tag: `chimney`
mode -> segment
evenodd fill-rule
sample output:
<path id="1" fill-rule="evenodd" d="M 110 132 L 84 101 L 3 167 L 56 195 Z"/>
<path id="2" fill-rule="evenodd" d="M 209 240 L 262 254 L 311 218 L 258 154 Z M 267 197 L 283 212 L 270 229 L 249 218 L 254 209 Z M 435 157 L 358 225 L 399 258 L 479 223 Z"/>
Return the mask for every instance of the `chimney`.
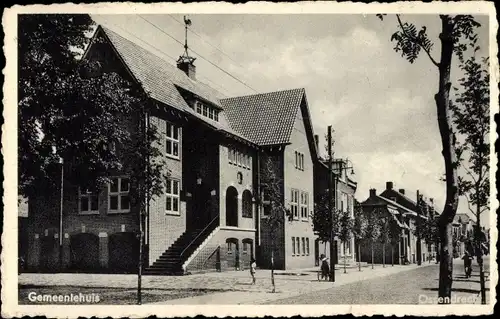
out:
<path id="1" fill-rule="evenodd" d="M 405 189 L 399 189 L 399 193 L 403 194 L 404 196 L 405 194 Z"/>
<path id="2" fill-rule="evenodd" d="M 393 188 L 393 182 L 389 182 L 391 181 L 387 182 L 386 183 L 386 190 L 392 190 Z"/>
<path id="3" fill-rule="evenodd" d="M 376 195 L 376 189 L 370 189 L 370 197 L 375 197 Z"/>
<path id="4" fill-rule="evenodd" d="M 316 133 L 314 136 L 315 144 L 317 151 L 319 151 L 319 137 Z"/>
<path id="5" fill-rule="evenodd" d="M 196 66 L 192 63 L 194 62 L 187 60 L 183 59 L 179 61 L 178 60 L 177 65 L 178 69 L 182 70 L 187 76 L 193 80 L 196 80 Z"/>

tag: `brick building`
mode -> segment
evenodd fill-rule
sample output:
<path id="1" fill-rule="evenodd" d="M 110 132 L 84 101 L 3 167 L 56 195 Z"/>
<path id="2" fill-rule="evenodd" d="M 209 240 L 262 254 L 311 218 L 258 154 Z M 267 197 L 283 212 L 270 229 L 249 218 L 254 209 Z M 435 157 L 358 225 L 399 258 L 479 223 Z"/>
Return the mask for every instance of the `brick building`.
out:
<path id="1" fill-rule="evenodd" d="M 159 147 L 166 162 L 165 172 L 170 172 L 166 188 L 163 195 L 152 198 L 144 221 L 146 274 L 178 274 L 203 270 L 224 270 L 247 268 L 252 256 L 256 256 L 260 267 L 268 267 L 270 247 L 267 234 L 271 231 L 278 231 L 282 234 L 275 257 L 275 265 L 280 269 L 314 266 L 314 257 L 310 250 L 314 237 L 309 217 L 312 208 L 313 184 L 313 159 L 316 153 L 310 116 L 304 89 L 299 89 L 232 98 L 228 98 L 196 80 L 196 68 L 191 61 L 179 60 L 176 67 L 133 42 L 99 25 L 83 58 L 99 62 L 103 72 L 116 72 L 129 80 L 140 82 L 150 97 L 148 108 L 150 126 L 155 125 L 160 133 Z M 46 198 L 29 198 L 30 214 L 28 221 L 27 268 L 35 271 L 75 271 L 136 272 L 139 249 L 139 215 L 136 207 L 131 207 L 129 196 L 131 179 L 122 172 L 117 172 L 110 184 L 97 192 L 91 193 L 63 180 L 61 189 L 54 189 L 53 196 Z M 283 193 L 282 200 L 292 213 L 291 219 L 284 215 L 283 230 L 265 229 L 265 209 L 260 200 L 259 183 L 261 163 L 269 157 L 280 165 L 277 174 L 281 177 Z M 60 180 L 62 169 L 65 174 L 72 169 L 66 160 L 53 178 Z M 133 123 L 136 119 L 123 119 Z"/>
<path id="2" fill-rule="evenodd" d="M 388 217 L 388 220 L 393 220 L 399 228 L 401 232 L 400 240 L 398 245 L 393 247 L 389 244 L 386 245 L 386 256 L 385 263 L 392 263 L 392 261 L 399 263 L 417 263 L 418 259 L 417 244 L 417 234 L 418 220 L 422 221 L 430 217 L 420 213 L 416 202 L 407 196 L 404 189 L 395 190 L 393 182 L 387 182 L 385 190 L 378 195 L 375 189 L 371 189 L 369 196 L 365 201 L 360 204 L 365 214 L 376 214 L 381 217 Z M 421 262 L 429 260 L 435 249 L 431 247 L 431 252 L 427 250 L 428 245 L 422 237 L 421 242 Z M 368 245 L 361 248 L 361 261 L 371 262 L 371 247 Z M 376 263 L 382 263 L 382 243 L 376 243 L 374 248 L 375 252 L 374 257 Z M 390 255 L 393 250 L 393 256 Z"/>

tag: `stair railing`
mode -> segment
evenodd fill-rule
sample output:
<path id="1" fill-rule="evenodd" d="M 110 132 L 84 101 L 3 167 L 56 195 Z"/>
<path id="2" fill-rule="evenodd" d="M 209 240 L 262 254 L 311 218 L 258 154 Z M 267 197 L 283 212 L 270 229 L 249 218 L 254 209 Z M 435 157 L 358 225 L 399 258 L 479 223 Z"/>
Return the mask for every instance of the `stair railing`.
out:
<path id="1" fill-rule="evenodd" d="M 220 251 L 220 247 L 222 246 L 218 245 L 217 245 L 213 251 L 211 253 L 203 262 L 201 266 L 201 270 L 203 270 L 204 269 L 207 262 L 213 255 L 219 251 Z M 215 264 L 220 263 L 220 260 L 218 260 Z M 217 269 L 217 266 L 216 267 Z"/>
<path id="2" fill-rule="evenodd" d="M 202 229 L 198 235 L 188 244 L 180 254 L 181 260 L 183 260 L 183 258 L 182 258 L 187 249 L 192 246 L 201 235 L 205 233 L 205 232 L 215 221 L 219 219 L 219 214 L 213 218 L 206 227 Z"/>

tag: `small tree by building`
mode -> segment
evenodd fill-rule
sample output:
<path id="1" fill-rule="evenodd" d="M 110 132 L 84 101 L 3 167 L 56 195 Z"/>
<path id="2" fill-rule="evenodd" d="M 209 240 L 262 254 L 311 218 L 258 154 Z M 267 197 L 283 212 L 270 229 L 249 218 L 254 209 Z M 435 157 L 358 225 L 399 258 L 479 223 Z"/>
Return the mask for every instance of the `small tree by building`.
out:
<path id="1" fill-rule="evenodd" d="M 325 243 L 325 251 L 326 249 L 326 243 L 330 243 L 330 235 L 333 228 L 334 235 L 338 235 L 339 225 L 339 217 L 340 213 L 334 209 L 333 212 L 329 209 L 328 190 L 327 190 L 317 196 L 313 214 L 312 215 L 313 230 L 318 239 L 324 243 Z M 333 262 L 333 256 L 330 256 L 331 262 Z"/>
<path id="2" fill-rule="evenodd" d="M 355 241 L 357 251 L 358 259 L 358 270 L 361 271 L 361 241 L 365 238 L 366 234 L 367 226 L 367 221 L 362 209 L 360 205 L 356 205 L 354 211 L 353 230 L 353 234 Z"/>
<path id="3" fill-rule="evenodd" d="M 344 262 L 344 273 L 346 273 L 346 254 L 345 256 L 346 248 L 346 243 L 352 238 L 353 220 L 350 215 L 351 214 L 347 211 L 342 211 L 344 212 L 340 212 L 338 237 L 341 241 L 343 246 L 344 258 L 343 256 Z"/>
<path id="4" fill-rule="evenodd" d="M 391 265 L 394 266 L 394 248 L 397 244 L 399 246 L 401 238 L 401 234 L 402 230 L 401 227 L 396 220 L 392 219 L 390 223 L 389 224 L 389 240 L 391 247 Z M 397 218 L 395 215 L 393 218 Z"/>
<path id="5" fill-rule="evenodd" d="M 373 210 L 369 212 L 365 212 L 367 221 L 366 234 L 365 238 L 370 242 L 371 246 L 371 258 L 372 270 L 374 267 L 374 243 L 376 242 L 380 235 L 379 221 L 379 217 L 376 213 L 376 210 Z"/>
<path id="6" fill-rule="evenodd" d="M 383 266 L 385 269 L 386 253 L 386 246 L 390 241 L 390 219 L 386 216 L 383 217 L 378 219 L 378 223 L 379 233 L 378 241 L 382 244 L 382 253 L 383 257 L 382 260 Z"/>
<path id="7" fill-rule="evenodd" d="M 275 293 L 276 291 L 274 271 L 274 258 L 276 249 L 277 237 L 279 233 L 277 230 L 283 228 L 286 213 L 286 209 L 283 202 L 282 191 L 283 180 L 277 175 L 278 167 L 275 162 L 273 162 L 271 158 L 267 158 L 267 160 L 263 161 L 262 173 L 262 187 L 266 201 L 269 201 L 265 205 L 269 205 L 269 213 L 266 217 L 265 222 L 270 230 L 276 230 L 269 232 L 271 247 L 271 274 L 272 292 Z"/>

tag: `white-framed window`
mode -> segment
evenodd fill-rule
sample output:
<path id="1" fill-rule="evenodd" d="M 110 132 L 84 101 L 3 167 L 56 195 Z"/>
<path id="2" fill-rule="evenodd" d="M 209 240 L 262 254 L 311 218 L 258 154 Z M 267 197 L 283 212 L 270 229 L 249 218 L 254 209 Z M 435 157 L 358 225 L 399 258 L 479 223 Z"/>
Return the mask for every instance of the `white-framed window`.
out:
<path id="1" fill-rule="evenodd" d="M 309 238 L 306 238 L 306 251 L 307 251 L 306 255 L 309 256 L 310 254 Z"/>
<path id="2" fill-rule="evenodd" d="M 232 164 L 233 164 L 235 160 L 234 156 L 235 154 L 233 149 L 232 148 L 228 148 L 228 155 L 229 163 Z"/>
<path id="3" fill-rule="evenodd" d="M 295 255 L 296 253 L 295 238 L 296 237 L 292 237 L 292 255 Z"/>
<path id="4" fill-rule="evenodd" d="M 302 255 L 306 255 L 306 246 L 305 237 L 302 237 Z"/>
<path id="5" fill-rule="evenodd" d="M 203 105 L 203 110 L 202 112 L 203 116 L 208 117 L 208 109 L 209 109 L 207 105 Z"/>
<path id="6" fill-rule="evenodd" d="M 297 151 L 295 151 L 295 167 L 298 169 L 303 171 L 304 169 L 304 154 L 301 153 Z"/>
<path id="7" fill-rule="evenodd" d="M 167 122 L 166 125 L 166 152 L 167 156 L 177 158 L 179 158 L 180 140 L 179 135 L 179 127 Z"/>
<path id="8" fill-rule="evenodd" d="M 98 209 L 98 194 L 93 193 L 87 190 L 80 190 L 79 188 L 79 213 L 82 214 L 99 214 Z"/>
<path id="9" fill-rule="evenodd" d="M 214 119 L 214 110 L 213 108 L 209 108 L 208 111 L 208 118 L 212 120 Z"/>
<path id="10" fill-rule="evenodd" d="M 293 218 L 294 219 L 299 219 L 298 210 L 299 212 L 299 190 L 293 189 L 291 191 L 291 198 L 290 207 Z"/>
<path id="11" fill-rule="evenodd" d="M 308 202 L 308 193 L 306 192 L 301 192 L 300 199 L 300 205 L 301 219 L 306 220 L 308 219 L 308 209 L 309 211 Z"/>
<path id="12" fill-rule="evenodd" d="M 167 179 L 166 184 L 166 193 L 165 191 L 166 197 L 166 214 L 180 215 L 180 181 L 176 179 Z"/>
<path id="13" fill-rule="evenodd" d="M 130 199 L 129 195 L 130 189 L 130 182 L 129 178 L 125 177 L 119 177 L 115 178 L 112 178 L 110 183 L 108 185 L 108 213 L 125 213 L 130 211 Z"/>
<path id="14" fill-rule="evenodd" d="M 203 107 L 202 103 L 198 102 L 194 103 L 196 104 L 196 111 L 198 114 L 202 114 L 202 107 Z"/>
<path id="15" fill-rule="evenodd" d="M 296 237 L 297 253 L 297 255 L 300 255 L 301 254 L 300 239 L 299 237 Z"/>
<path id="16" fill-rule="evenodd" d="M 219 111 L 218 110 L 214 110 L 214 121 L 217 121 L 217 123 L 219 119 L 218 115 Z"/>

